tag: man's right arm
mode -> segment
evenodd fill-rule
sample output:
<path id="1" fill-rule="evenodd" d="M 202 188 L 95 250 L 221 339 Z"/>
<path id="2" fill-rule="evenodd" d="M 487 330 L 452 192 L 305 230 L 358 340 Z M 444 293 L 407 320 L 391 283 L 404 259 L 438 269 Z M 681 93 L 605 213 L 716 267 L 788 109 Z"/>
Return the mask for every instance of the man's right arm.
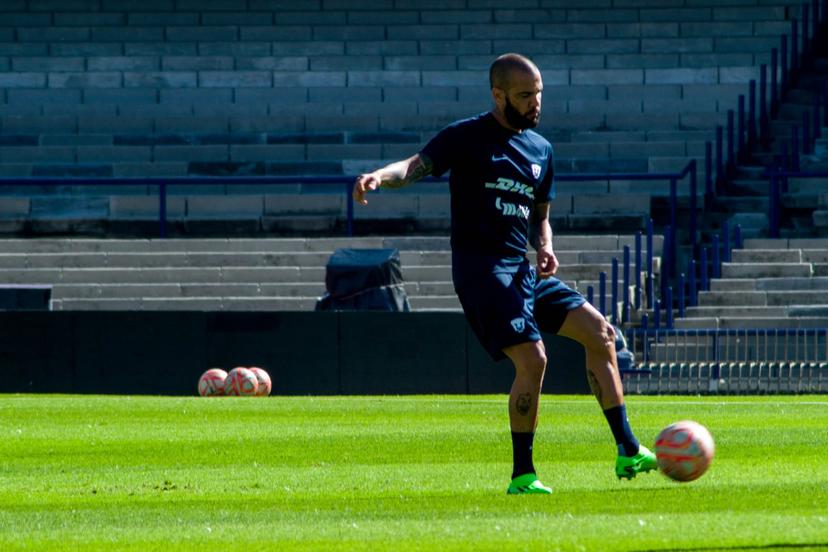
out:
<path id="1" fill-rule="evenodd" d="M 407 159 L 392 163 L 371 173 L 361 174 L 356 180 L 353 191 L 353 199 L 363 205 L 367 204 L 365 193 L 378 189 L 380 186 L 393 189 L 400 188 L 423 178 L 432 173 L 433 165 L 430 159 L 424 155 L 419 153 Z"/>

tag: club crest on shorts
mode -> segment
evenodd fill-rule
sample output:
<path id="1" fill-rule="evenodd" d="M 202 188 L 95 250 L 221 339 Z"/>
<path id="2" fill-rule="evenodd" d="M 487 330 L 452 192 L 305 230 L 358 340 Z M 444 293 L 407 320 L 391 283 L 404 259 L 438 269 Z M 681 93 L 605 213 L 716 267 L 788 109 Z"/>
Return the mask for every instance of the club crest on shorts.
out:
<path id="1" fill-rule="evenodd" d="M 525 318 L 519 317 L 510 321 L 511 325 L 516 333 L 522 333 L 525 328 Z"/>
<path id="2" fill-rule="evenodd" d="M 538 164 L 531 164 L 531 167 L 532 173 L 535 179 L 539 178 L 541 173 L 541 166 Z"/>

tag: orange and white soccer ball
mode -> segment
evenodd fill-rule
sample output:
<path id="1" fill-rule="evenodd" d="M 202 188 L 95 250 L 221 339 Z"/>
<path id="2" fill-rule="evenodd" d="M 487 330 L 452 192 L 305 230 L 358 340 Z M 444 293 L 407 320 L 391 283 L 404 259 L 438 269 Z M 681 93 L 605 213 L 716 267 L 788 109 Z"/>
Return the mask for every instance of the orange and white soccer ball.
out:
<path id="1" fill-rule="evenodd" d="M 709 431 L 703 426 L 697 422 L 685 420 L 674 423 L 663 429 L 659 434 L 656 440 L 655 447 L 659 470 L 668 477 L 676 481 L 685 482 L 696 480 L 704 474 L 710 465 L 715 452 L 715 447 L 713 439 Z"/>
<path id="2" fill-rule="evenodd" d="M 224 395 L 224 385 L 228 374 L 222 368 L 211 368 L 204 372 L 199 379 L 198 384 L 198 393 L 202 396 L 219 396 Z"/>
<path id="3" fill-rule="evenodd" d="M 242 367 L 238 367 L 231 370 L 228 374 L 224 384 L 225 395 L 232 396 L 252 396 L 256 395 L 258 388 L 258 380 L 255 374 L 247 368 Z"/>
<path id="4" fill-rule="evenodd" d="M 257 396 L 267 396 L 271 393 L 272 387 L 272 382 L 270 376 L 266 370 L 258 367 L 250 367 L 249 370 L 254 373 L 258 381 Z"/>

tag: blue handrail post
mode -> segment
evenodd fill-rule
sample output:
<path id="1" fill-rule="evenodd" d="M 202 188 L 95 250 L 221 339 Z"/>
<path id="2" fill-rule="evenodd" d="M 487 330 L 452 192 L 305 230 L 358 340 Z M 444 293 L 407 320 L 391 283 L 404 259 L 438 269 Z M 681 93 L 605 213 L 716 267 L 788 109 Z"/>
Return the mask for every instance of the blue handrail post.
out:
<path id="1" fill-rule="evenodd" d="M 780 101 L 787 91 L 788 85 L 788 36 L 783 34 L 780 38 L 780 88 L 778 97 L 778 101 Z"/>
<path id="2" fill-rule="evenodd" d="M 769 211 L 768 215 L 769 221 L 769 234 L 771 238 L 779 238 L 779 225 L 777 219 L 777 215 L 778 211 L 777 206 L 779 185 L 777 171 L 771 168 L 769 174 Z"/>
<path id="3" fill-rule="evenodd" d="M 721 278 L 720 247 L 719 236 L 715 234 L 712 237 L 712 244 L 711 248 L 712 252 L 712 272 L 713 278 Z"/>
<path id="4" fill-rule="evenodd" d="M 649 341 L 648 337 L 649 333 L 649 318 L 646 313 L 641 316 L 641 349 L 643 356 L 643 362 L 649 362 Z"/>
<path id="5" fill-rule="evenodd" d="M 712 145 L 710 141 L 705 141 L 705 183 L 704 206 L 705 210 L 711 209 L 714 195 L 712 168 Z"/>
<path id="6" fill-rule="evenodd" d="M 701 248 L 699 265 L 700 279 L 700 286 L 701 290 L 705 291 L 709 291 L 710 287 L 709 281 L 708 262 L 708 247 L 706 246 Z"/>
<path id="7" fill-rule="evenodd" d="M 642 238 L 641 231 L 637 231 L 635 237 L 635 261 L 634 265 L 635 275 L 634 307 L 637 312 L 641 307 L 641 292 L 642 283 L 641 279 L 642 265 Z"/>
<path id="8" fill-rule="evenodd" d="M 630 283 L 630 246 L 625 245 L 623 249 L 623 269 L 622 280 L 623 284 L 622 297 L 623 304 L 621 318 L 622 323 L 630 322 L 630 310 L 631 306 L 629 289 Z"/>
<path id="9" fill-rule="evenodd" d="M 770 89 L 771 94 L 770 105 L 770 111 L 769 116 L 771 117 L 775 116 L 777 110 L 779 94 L 778 87 L 778 82 L 779 78 L 778 71 L 779 71 L 778 64 L 778 56 L 779 52 L 776 48 L 772 48 L 771 53 L 771 57 L 770 78 L 771 82 Z"/>
<path id="10" fill-rule="evenodd" d="M 756 115 L 756 81 L 752 78 L 749 82 L 748 111 L 747 130 L 748 136 L 747 141 L 747 145 L 749 149 L 753 148 L 757 142 Z"/>
<path id="11" fill-rule="evenodd" d="M 724 141 L 723 134 L 724 130 L 722 126 L 718 125 L 716 128 L 715 139 L 716 148 L 715 155 L 716 153 L 715 164 L 716 168 L 715 189 L 716 196 L 722 188 L 725 176 L 724 171 Z"/>
<path id="12" fill-rule="evenodd" d="M 760 64 L 760 71 L 759 98 L 759 142 L 764 149 L 768 149 L 769 143 L 768 129 L 769 123 L 767 97 L 767 64 Z"/>
<path id="13" fill-rule="evenodd" d="M 722 243 L 723 245 L 722 258 L 724 262 L 731 262 L 731 247 L 730 228 L 729 224 L 726 220 L 722 225 Z"/>
<path id="14" fill-rule="evenodd" d="M 591 287 L 593 286 L 587 286 L 587 301 L 590 305 L 595 306 L 595 290 Z"/>
<path id="15" fill-rule="evenodd" d="M 697 271 L 695 258 L 688 261 L 688 302 L 689 306 L 696 306 L 697 302 L 697 296 L 698 290 L 696 272 Z"/>
<path id="16" fill-rule="evenodd" d="M 743 243 L 742 228 L 740 224 L 736 224 L 734 231 L 734 240 L 733 249 L 743 249 Z"/>
<path id="17" fill-rule="evenodd" d="M 685 274 L 681 273 L 678 278 L 678 317 L 683 318 L 685 314 L 685 307 L 686 303 L 685 292 L 686 281 Z"/>
<path id="18" fill-rule="evenodd" d="M 351 191 L 354 184 L 350 182 L 345 182 L 345 192 L 347 209 L 346 218 L 346 232 L 348 237 L 353 237 L 354 204 L 354 200 Z"/>
<path id="19" fill-rule="evenodd" d="M 666 289 L 665 306 L 666 312 L 665 321 L 665 325 L 667 329 L 673 329 L 673 304 L 672 306 L 673 298 L 673 291 L 671 286 L 667 286 Z"/>
<path id="20" fill-rule="evenodd" d="M 166 182 L 161 182 L 159 185 L 159 235 L 162 239 L 167 237 L 167 187 Z"/>
<path id="21" fill-rule="evenodd" d="M 671 227 L 668 225 L 664 228 L 663 243 L 664 241 L 661 266 L 661 297 L 664 298 L 667 286 L 671 277 L 671 268 L 670 270 L 672 253 L 670 249 L 671 237 Z"/>
<path id="22" fill-rule="evenodd" d="M 746 148 L 745 138 L 746 124 L 745 101 L 745 96 L 741 93 L 738 97 L 737 128 L 737 132 L 736 155 L 735 160 L 737 166 L 743 162 Z"/>
<path id="23" fill-rule="evenodd" d="M 614 256 L 612 260 L 611 285 L 610 293 L 611 301 L 610 309 L 611 315 L 611 322 L 616 325 L 619 323 L 618 308 L 618 285 L 619 273 L 618 259 Z"/>
<path id="24" fill-rule="evenodd" d="M 606 317 L 607 312 L 606 305 L 606 272 L 602 271 L 599 274 L 599 311 L 602 315 Z"/>
<path id="25" fill-rule="evenodd" d="M 792 132 L 791 139 L 791 169 L 795 172 L 799 172 L 800 168 L 800 158 L 799 129 L 797 125 L 793 125 L 791 132 Z"/>
<path id="26" fill-rule="evenodd" d="M 654 304 L 653 313 L 653 326 L 656 330 L 660 327 L 661 309 L 661 300 L 656 300 Z"/>
<path id="27" fill-rule="evenodd" d="M 804 154 L 812 153 L 811 148 L 811 135 L 810 131 L 811 115 L 810 111 L 806 110 L 803 112 L 802 121 L 803 125 L 802 130 L 802 150 Z"/>
<path id="28" fill-rule="evenodd" d="M 736 165 L 735 138 L 735 126 L 734 119 L 735 115 L 733 109 L 727 111 L 727 157 L 725 173 L 728 177 L 733 174 Z"/>
<path id="29" fill-rule="evenodd" d="M 824 81 L 823 80 L 821 93 L 823 101 L 822 103 L 825 107 L 823 111 L 823 125 L 828 126 L 828 80 Z"/>
<path id="30" fill-rule="evenodd" d="M 693 254 L 695 256 L 698 242 L 697 237 L 697 218 L 698 214 L 697 197 L 697 189 L 698 185 L 697 178 L 696 160 L 694 158 L 690 163 L 690 180 L 689 184 L 690 188 L 690 225 L 689 229 L 690 235 L 690 242 Z"/>
<path id="31" fill-rule="evenodd" d="M 822 106 L 822 99 L 821 94 L 817 92 L 814 96 L 813 107 L 813 114 L 812 118 L 813 134 L 814 140 L 820 139 L 822 135 L 821 126 L 821 117 L 820 113 Z"/>
<path id="32" fill-rule="evenodd" d="M 791 22 L 791 51 L 790 68 L 791 76 L 790 81 L 794 82 L 796 79 L 799 67 L 799 24 L 798 20 L 794 19 Z"/>
<path id="33" fill-rule="evenodd" d="M 654 304 L 655 297 L 654 280 L 654 261 L 653 238 L 653 220 L 648 218 L 646 239 L 647 257 L 647 273 L 645 287 L 645 291 L 647 299 L 647 305 L 650 309 Z"/>
<path id="34" fill-rule="evenodd" d="M 676 242 L 677 244 L 675 235 L 678 228 L 677 219 L 677 182 L 675 178 L 671 178 L 670 183 L 670 214 L 669 227 L 675 230 L 671 233 L 670 240 L 670 256 L 671 262 L 675 252 Z M 670 276 L 674 275 L 671 271 Z"/>

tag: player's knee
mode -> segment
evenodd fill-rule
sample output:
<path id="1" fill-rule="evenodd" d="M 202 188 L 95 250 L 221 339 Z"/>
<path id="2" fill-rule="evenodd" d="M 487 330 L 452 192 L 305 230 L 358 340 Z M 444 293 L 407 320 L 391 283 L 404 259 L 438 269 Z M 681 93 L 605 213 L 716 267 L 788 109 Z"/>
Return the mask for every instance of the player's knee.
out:
<path id="1" fill-rule="evenodd" d="M 537 351 L 537 354 L 533 355 L 529 358 L 528 358 L 524 364 L 524 369 L 527 374 L 534 379 L 542 380 L 544 375 L 547 362 L 547 358 L 544 351 Z"/>
<path id="2" fill-rule="evenodd" d="M 589 347 L 594 353 L 610 355 L 615 346 L 615 333 L 611 324 L 604 320 L 598 323 L 592 339 L 585 346 Z"/>

